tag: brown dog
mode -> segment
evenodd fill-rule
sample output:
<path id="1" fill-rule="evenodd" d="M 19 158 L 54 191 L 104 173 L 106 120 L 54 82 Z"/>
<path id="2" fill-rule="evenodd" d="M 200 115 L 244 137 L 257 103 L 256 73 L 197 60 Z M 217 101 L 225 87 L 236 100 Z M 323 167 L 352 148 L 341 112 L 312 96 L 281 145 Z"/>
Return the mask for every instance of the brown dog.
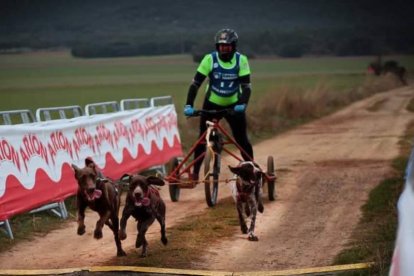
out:
<path id="1" fill-rule="evenodd" d="M 237 175 L 236 181 L 233 188 L 233 194 L 235 198 L 241 230 L 243 234 L 248 233 L 248 241 L 258 241 L 258 237 L 254 234 L 257 211 L 262 213 L 264 209 L 261 197 L 261 190 L 263 177 L 264 173 L 260 169 L 255 163 L 248 161 L 243 161 L 236 167 L 229 166 L 229 168 L 233 173 Z M 244 215 L 251 217 L 251 221 L 249 229 L 247 227 Z"/>
<path id="2" fill-rule="evenodd" d="M 85 209 L 88 207 L 99 214 L 99 219 L 96 224 L 96 227 L 94 231 L 94 239 L 102 239 L 102 229 L 105 223 L 113 232 L 117 250 L 117 256 L 124 256 L 127 254 L 123 251 L 118 234 L 119 224 L 119 219 L 118 215 L 120 204 L 120 194 L 115 186 L 115 184 L 107 179 L 97 177 L 98 173 L 95 166 L 92 166 L 88 159 L 85 162 L 86 166 L 81 169 L 72 164 L 78 184 L 77 200 L 78 218 L 78 225 L 77 234 L 82 236 L 85 232 L 85 226 L 84 222 L 85 216 Z"/>
<path id="3" fill-rule="evenodd" d="M 147 254 L 147 249 L 148 243 L 145 237 L 146 232 L 156 219 L 159 223 L 161 227 L 161 240 L 164 245 L 166 245 L 168 241 L 166 237 L 165 221 L 166 207 L 164 202 L 160 196 L 158 189 L 151 185 L 164 186 L 164 181 L 158 177 L 152 176 L 147 177 L 140 175 L 126 175 L 129 179 L 129 190 L 127 196 L 125 205 L 120 223 L 120 229 L 119 236 L 121 240 L 125 240 L 127 236 L 125 231 L 128 218 L 132 215 L 137 221 L 137 228 L 138 232 L 135 245 L 137 249 L 142 246 L 142 250 L 141 257 L 145 257 Z"/>

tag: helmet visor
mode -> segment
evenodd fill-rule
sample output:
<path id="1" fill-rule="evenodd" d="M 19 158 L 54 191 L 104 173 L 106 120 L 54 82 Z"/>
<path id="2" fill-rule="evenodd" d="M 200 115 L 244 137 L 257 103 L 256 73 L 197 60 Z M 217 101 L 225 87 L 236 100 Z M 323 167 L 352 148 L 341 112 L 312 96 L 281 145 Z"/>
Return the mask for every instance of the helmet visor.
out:
<path id="1" fill-rule="evenodd" d="M 234 49 L 232 44 L 218 44 L 218 49 L 219 53 L 232 53 Z"/>

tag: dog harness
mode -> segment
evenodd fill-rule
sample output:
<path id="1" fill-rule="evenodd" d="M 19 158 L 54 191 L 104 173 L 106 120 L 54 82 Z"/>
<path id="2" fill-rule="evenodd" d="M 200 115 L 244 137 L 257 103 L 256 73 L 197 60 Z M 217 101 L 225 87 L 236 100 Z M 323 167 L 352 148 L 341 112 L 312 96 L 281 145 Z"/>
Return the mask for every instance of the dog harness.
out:
<path id="1" fill-rule="evenodd" d="M 255 185 L 246 186 L 241 184 L 240 181 L 236 181 L 237 193 L 237 200 L 239 200 L 243 202 L 246 202 L 253 191 L 253 190 L 255 187 Z"/>

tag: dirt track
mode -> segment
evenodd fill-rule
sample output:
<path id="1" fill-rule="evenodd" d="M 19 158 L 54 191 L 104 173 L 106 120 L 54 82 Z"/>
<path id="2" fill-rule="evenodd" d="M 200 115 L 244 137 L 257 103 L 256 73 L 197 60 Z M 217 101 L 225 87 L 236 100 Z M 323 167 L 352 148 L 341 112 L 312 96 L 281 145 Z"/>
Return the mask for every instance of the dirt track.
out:
<path id="1" fill-rule="evenodd" d="M 260 238 L 259 242 L 248 242 L 244 236 L 238 234 L 228 240 L 218 242 L 209 247 L 209 253 L 203 256 L 203 261 L 188 266 L 201 269 L 235 271 L 271 270 L 329 265 L 334 257 L 347 241 L 360 216 L 360 207 L 366 199 L 370 190 L 382 179 L 391 173 L 390 162 L 398 153 L 398 139 L 404 132 L 407 124 L 414 116 L 405 110 L 405 106 L 414 95 L 414 89 L 406 87 L 379 94 L 354 104 L 330 116 L 298 128 L 256 145 L 255 150 L 256 161 L 265 167 L 267 155 L 275 156 L 275 165 L 280 174 L 277 184 L 277 200 L 266 204 L 264 214 L 258 216 L 256 232 Z M 111 233 L 106 229 L 102 240 L 96 241 L 92 236 L 96 215 L 88 212 L 86 220 L 86 235 L 76 236 L 76 223 L 68 223 L 66 228 L 54 231 L 33 241 L 23 242 L 16 246 L 11 251 L 0 254 L 0 269 L 64 268 L 102 265 L 115 255 L 115 249 Z M 182 191 L 179 203 L 170 203 L 167 189 L 162 190 L 167 204 L 167 227 L 172 227 L 188 214 L 208 211 L 204 199 L 204 194 L 201 185 L 196 190 Z M 159 239 L 159 227 L 151 227 L 149 238 Z M 133 250 L 134 239 L 128 239 L 124 244 L 126 251 Z M 135 236 L 136 229 L 130 222 L 127 229 L 130 236 Z M 218 195 L 222 198 L 230 194 L 224 186 Z M 367 111 L 374 105 L 379 106 L 378 111 Z"/>

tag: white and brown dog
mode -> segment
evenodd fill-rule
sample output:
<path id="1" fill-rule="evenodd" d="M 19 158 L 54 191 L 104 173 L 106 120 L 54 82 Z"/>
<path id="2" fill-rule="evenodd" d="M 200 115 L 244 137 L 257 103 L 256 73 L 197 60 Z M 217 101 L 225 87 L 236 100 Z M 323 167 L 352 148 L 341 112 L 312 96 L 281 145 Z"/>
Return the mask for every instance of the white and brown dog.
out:
<path id="1" fill-rule="evenodd" d="M 235 200 L 238 213 L 241 230 L 243 234 L 248 234 L 248 241 L 258 241 L 258 237 L 254 234 L 257 211 L 263 213 L 264 209 L 262 201 L 261 191 L 264 174 L 256 164 L 250 161 L 243 161 L 236 167 L 229 166 L 230 171 L 237 176 L 232 188 L 233 192 L 233 196 Z M 248 229 L 246 223 L 246 218 L 251 217 L 250 229 Z"/>

